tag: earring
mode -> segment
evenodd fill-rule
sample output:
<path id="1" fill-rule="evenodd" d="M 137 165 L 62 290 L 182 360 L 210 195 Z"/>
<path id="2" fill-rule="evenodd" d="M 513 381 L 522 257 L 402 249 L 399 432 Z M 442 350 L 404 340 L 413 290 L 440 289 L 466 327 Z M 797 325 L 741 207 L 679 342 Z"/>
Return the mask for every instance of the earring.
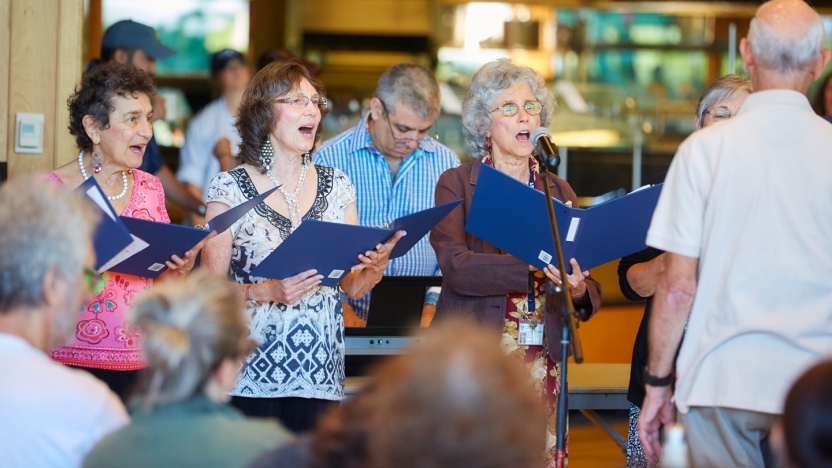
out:
<path id="1" fill-rule="evenodd" d="M 491 137 L 487 136 L 485 140 L 485 143 L 486 153 L 490 155 L 492 151 L 492 144 Z"/>
<path id="2" fill-rule="evenodd" d="M 91 156 L 92 160 L 92 166 L 95 173 L 99 173 L 101 169 L 102 165 L 102 158 L 101 154 L 94 150 Z"/>
<path id="3" fill-rule="evenodd" d="M 302 164 L 304 165 L 308 165 L 311 161 L 311 157 L 310 152 L 307 152 L 302 155 Z"/>
<path id="4" fill-rule="evenodd" d="M 267 138 L 265 142 L 261 148 L 261 154 L 259 158 L 262 165 L 266 171 L 270 171 L 273 164 L 274 158 L 274 150 L 271 144 L 269 139 Z"/>

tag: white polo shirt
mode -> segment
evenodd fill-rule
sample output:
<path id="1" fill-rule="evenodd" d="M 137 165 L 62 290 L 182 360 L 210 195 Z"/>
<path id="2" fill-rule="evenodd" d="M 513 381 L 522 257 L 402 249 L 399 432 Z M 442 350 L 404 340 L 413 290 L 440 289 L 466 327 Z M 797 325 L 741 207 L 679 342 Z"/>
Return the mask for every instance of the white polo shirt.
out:
<path id="1" fill-rule="evenodd" d="M 79 467 L 90 450 L 103 436 L 127 424 L 129 420 L 126 410 L 119 399 L 106 385 L 87 372 L 56 363 L 45 354 L 18 336 L 0 333 L 0 467 Z"/>
<path id="2" fill-rule="evenodd" d="M 203 201 L 207 203 L 207 191 L 210 183 L 214 176 L 220 172 L 220 164 L 213 152 L 215 144 L 222 138 L 228 138 L 231 143 L 232 154 L 237 155 L 239 151 L 240 137 L 234 125 L 235 118 L 229 111 L 224 99 L 222 97 L 209 104 L 190 121 L 184 144 L 180 151 L 180 165 L 176 176 L 181 182 L 195 185 L 201 189 Z"/>
<path id="3" fill-rule="evenodd" d="M 832 125 L 815 114 L 805 96 L 793 90 L 756 91 L 748 97 L 735 118 L 696 132 L 682 143 L 671 165 L 647 238 L 647 245 L 681 255 L 699 258 L 698 285 L 686 335 L 677 362 L 676 405 L 685 414 L 690 406 L 726 407 L 768 413 L 781 413 L 787 391 L 798 376 L 821 357 L 832 355 Z"/>

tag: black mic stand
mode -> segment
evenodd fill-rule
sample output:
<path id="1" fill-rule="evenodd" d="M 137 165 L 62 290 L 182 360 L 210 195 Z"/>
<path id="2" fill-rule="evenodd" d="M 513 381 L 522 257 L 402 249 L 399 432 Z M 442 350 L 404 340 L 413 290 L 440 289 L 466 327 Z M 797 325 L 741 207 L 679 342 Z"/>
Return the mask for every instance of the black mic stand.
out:
<path id="1" fill-rule="evenodd" d="M 548 295 L 547 301 L 562 297 L 566 307 L 560 307 L 561 313 L 562 325 L 561 388 L 558 396 L 557 421 L 557 453 L 556 468 L 563 468 L 566 453 L 565 448 L 565 437 L 568 408 L 567 399 L 567 371 L 568 351 L 571 344 L 576 363 L 582 363 L 583 359 L 582 347 L 577 331 L 577 322 L 580 315 L 575 309 L 568 283 L 566 272 L 566 266 L 561 245 L 549 180 L 548 173 L 556 171 L 557 167 L 560 163 L 557 147 L 553 145 L 554 153 L 548 157 L 535 150 L 534 156 L 539 163 L 547 203 L 548 213 L 559 269 L 561 273 L 561 283 L 564 287 L 554 285 L 552 281 L 548 282 L 547 291 Z"/>

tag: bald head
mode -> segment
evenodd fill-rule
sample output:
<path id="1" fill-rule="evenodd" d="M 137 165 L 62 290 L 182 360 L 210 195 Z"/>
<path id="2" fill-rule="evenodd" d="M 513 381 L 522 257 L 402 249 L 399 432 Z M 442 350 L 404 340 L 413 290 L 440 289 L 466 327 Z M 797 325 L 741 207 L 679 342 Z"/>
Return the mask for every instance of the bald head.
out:
<path id="1" fill-rule="evenodd" d="M 813 66 L 821 56 L 824 39 L 824 31 L 820 16 L 802 0 L 773 0 L 761 5 L 751 23 L 748 39 L 756 66 L 768 72 L 788 76 L 801 74 Z"/>

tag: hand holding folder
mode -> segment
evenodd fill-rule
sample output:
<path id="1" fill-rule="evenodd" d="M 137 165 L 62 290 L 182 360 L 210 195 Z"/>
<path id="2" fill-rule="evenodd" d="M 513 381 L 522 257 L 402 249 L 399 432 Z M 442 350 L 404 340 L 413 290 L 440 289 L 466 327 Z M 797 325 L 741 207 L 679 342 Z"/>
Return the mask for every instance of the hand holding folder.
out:
<path id="1" fill-rule="evenodd" d="M 547 213 L 545 195 L 488 166 L 482 166 L 466 224 L 466 231 L 484 240 L 541 270 L 555 261 L 556 255 Z M 587 270 L 646 248 L 646 235 L 662 186 L 658 184 L 586 209 L 572 208 L 554 199 L 558 228 L 569 275 L 573 272 L 569 260 L 574 257 L 583 269 Z"/>
<path id="2" fill-rule="evenodd" d="M 251 276 L 266 278 L 283 279 L 291 277 L 308 270 L 316 270 L 324 277 L 321 286 L 336 287 L 351 268 L 360 263 L 359 256 L 374 249 L 380 243 L 386 243 L 400 230 L 406 231 L 407 235 L 399 241 L 391 251 L 389 258 L 397 258 L 404 255 L 440 221 L 462 201 L 454 201 L 400 218 L 392 222 L 389 228 L 377 228 L 312 220 L 305 221 L 265 259 L 251 271 Z"/>

